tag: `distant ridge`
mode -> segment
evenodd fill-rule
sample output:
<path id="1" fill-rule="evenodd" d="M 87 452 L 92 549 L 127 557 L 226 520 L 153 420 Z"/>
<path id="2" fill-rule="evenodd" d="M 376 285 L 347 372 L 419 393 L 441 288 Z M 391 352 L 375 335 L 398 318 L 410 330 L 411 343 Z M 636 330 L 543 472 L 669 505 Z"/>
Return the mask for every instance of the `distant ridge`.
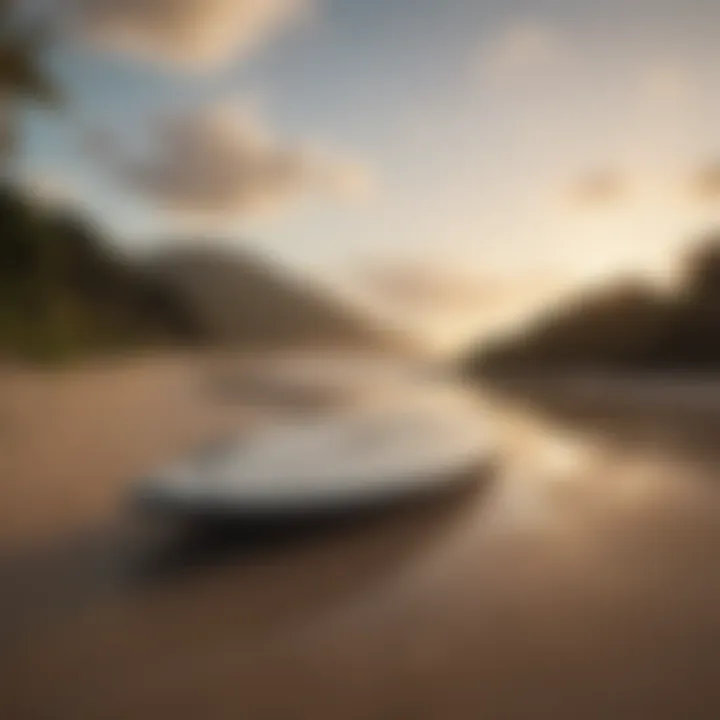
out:
<path id="1" fill-rule="evenodd" d="M 712 233 L 701 240 L 684 262 L 680 285 L 672 291 L 662 291 L 639 280 L 617 282 L 580 294 L 541 316 L 521 331 L 506 338 L 479 344 L 464 358 L 464 368 L 474 375 L 499 375 L 513 373 L 563 372 L 582 370 L 602 371 L 653 370 L 692 371 L 717 373 L 720 368 L 720 233 Z"/>
<path id="2" fill-rule="evenodd" d="M 294 276 L 272 263 L 248 253 L 232 252 L 209 246 L 207 239 L 190 247 L 186 241 L 147 259 L 130 258 L 113 247 L 96 227 L 74 212 L 42 207 L 11 187 L 0 187 L 0 356 L 44 360 L 153 347 L 231 346 L 237 349 L 329 347 L 392 351 L 410 346 L 398 334 L 375 324 L 370 316 Z"/>
<path id="3" fill-rule="evenodd" d="M 201 341 L 254 348 L 296 346 L 327 346 L 366 349 L 400 349 L 404 342 L 399 334 L 376 324 L 359 309 L 333 295 L 331 291 L 319 288 L 268 259 L 249 252 L 183 242 L 156 255 L 147 262 L 147 268 L 156 283 L 163 291 L 180 299 L 192 316 L 192 321 Z"/>

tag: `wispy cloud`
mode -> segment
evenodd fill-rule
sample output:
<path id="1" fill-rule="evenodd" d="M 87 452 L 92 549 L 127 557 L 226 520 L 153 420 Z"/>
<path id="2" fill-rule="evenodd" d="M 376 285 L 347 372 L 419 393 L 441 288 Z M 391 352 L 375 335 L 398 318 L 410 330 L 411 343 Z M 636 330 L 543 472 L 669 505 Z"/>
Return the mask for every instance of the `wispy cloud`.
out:
<path id="1" fill-rule="evenodd" d="M 56 0 L 62 25 L 72 33 L 90 41 L 97 48 L 130 53 L 188 68 L 205 68 L 219 65 L 255 49 L 295 22 L 310 9 L 312 0 Z"/>
<path id="2" fill-rule="evenodd" d="M 447 311 L 465 310 L 472 309 L 485 302 L 493 291 L 488 288 L 487 278 L 481 278 L 460 268 L 438 267 L 437 263 L 423 262 L 385 260 L 368 264 L 361 273 L 361 280 L 371 292 L 394 305 L 408 308 Z"/>
<path id="3" fill-rule="evenodd" d="M 569 194 L 572 202 L 579 205 L 596 207 L 614 205 L 626 198 L 628 188 L 625 180 L 620 173 L 612 169 L 598 169 L 587 172 L 575 179 L 571 186 Z"/>
<path id="4" fill-rule="evenodd" d="M 661 58 L 642 63 L 639 70 L 638 85 L 638 93 L 641 99 L 657 104 L 674 104 L 688 101 L 689 97 L 695 89 L 695 84 L 691 70 L 685 63 L 665 58 Z"/>
<path id="5" fill-rule="evenodd" d="M 717 161 L 708 163 L 696 171 L 692 179 L 691 186 L 691 190 L 693 197 L 699 200 L 717 202 L 720 198 L 720 161 Z"/>
<path id="6" fill-rule="evenodd" d="M 484 79 L 500 83 L 512 83 L 534 77 L 539 73 L 558 66 L 564 58 L 566 49 L 565 41 L 561 33 L 553 26 L 537 20 L 521 19 L 501 29 L 498 33 L 482 44 L 479 50 L 474 51 L 473 61 Z"/>
<path id="7" fill-rule="evenodd" d="M 233 106 L 220 105 L 156 119 L 150 124 L 146 150 L 136 153 L 117 138 L 102 137 L 95 154 L 115 179 L 132 192 L 161 207 L 180 213 L 230 216 L 274 209 L 307 195 L 316 193 L 346 196 L 363 188 L 366 176 L 360 165 L 334 158 L 331 154 L 311 146 L 280 142 L 257 116 Z"/>

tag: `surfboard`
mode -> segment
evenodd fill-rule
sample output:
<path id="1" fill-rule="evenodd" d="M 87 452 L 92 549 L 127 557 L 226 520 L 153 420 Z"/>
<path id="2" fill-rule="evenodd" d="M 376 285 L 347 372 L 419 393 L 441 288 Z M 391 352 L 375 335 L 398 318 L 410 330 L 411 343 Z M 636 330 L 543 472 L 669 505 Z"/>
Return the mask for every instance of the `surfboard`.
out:
<path id="1" fill-rule="evenodd" d="M 490 463 L 492 454 L 485 419 L 476 405 L 460 393 L 423 393 L 416 396 L 402 396 L 336 412 L 304 422 L 286 423 L 260 432 L 237 443 L 228 442 L 176 462 L 143 480 L 136 489 L 135 498 L 143 508 L 173 516 L 206 519 L 254 515 L 287 515 L 358 508 L 409 498 L 444 488 Z"/>

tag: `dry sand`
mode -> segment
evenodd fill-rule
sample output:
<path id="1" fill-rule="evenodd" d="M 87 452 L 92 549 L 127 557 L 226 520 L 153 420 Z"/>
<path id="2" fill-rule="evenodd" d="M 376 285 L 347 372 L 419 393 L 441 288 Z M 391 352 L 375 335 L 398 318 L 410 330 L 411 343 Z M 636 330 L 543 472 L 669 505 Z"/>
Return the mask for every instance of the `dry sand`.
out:
<path id="1" fill-rule="evenodd" d="M 149 357 L 137 360 L 121 360 L 59 372 L 0 369 L 0 548 L 4 550 L 18 543 L 34 542 L 87 525 L 105 521 L 114 514 L 130 480 L 182 451 L 228 431 L 239 431 L 251 420 L 250 413 L 241 406 L 219 403 L 207 390 L 213 360 L 193 357 Z"/>

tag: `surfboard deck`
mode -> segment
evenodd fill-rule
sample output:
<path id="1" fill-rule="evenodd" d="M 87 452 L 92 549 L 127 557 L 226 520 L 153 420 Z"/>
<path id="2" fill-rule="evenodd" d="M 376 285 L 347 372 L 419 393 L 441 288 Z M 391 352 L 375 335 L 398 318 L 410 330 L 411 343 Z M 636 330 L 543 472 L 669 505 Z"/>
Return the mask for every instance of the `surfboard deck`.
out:
<path id="1" fill-rule="evenodd" d="M 477 407 L 463 398 L 435 394 L 428 396 L 393 400 L 329 414 L 309 421 L 288 423 L 261 432 L 237 444 L 230 442 L 172 464 L 140 482 L 134 494 L 134 502 L 145 511 L 176 517 L 225 520 L 319 514 L 372 507 L 428 495 L 480 473 L 493 459 L 484 419 Z"/>

